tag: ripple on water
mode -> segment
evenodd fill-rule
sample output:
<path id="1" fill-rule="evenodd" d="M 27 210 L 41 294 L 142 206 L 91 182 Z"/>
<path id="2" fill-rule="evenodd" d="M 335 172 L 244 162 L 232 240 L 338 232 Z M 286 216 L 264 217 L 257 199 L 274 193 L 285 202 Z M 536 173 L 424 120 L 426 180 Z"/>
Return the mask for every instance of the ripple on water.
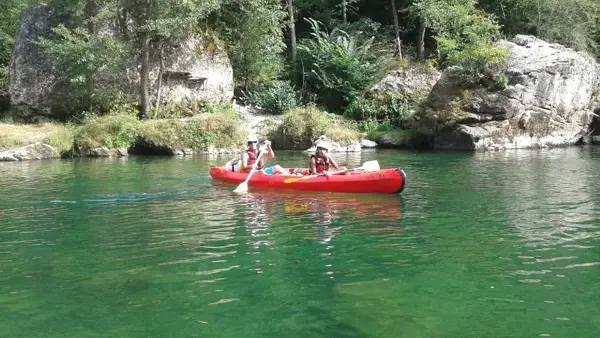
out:
<path id="1" fill-rule="evenodd" d="M 386 337 L 401 331 L 406 336 L 516 336 L 520 335 L 587 336 L 596 329 L 592 320 L 600 315 L 594 302 L 600 284 L 596 251 L 600 234 L 598 194 L 592 186 L 598 168 L 569 153 L 553 152 L 546 158 L 520 154 L 406 154 L 394 152 L 389 158 L 381 157 L 381 164 L 407 167 L 410 183 L 402 197 L 265 191 L 252 190 L 246 196 L 233 195 L 231 185 L 213 184 L 205 173 L 213 160 L 135 159 L 64 164 L 54 169 L 31 164 L 26 168 L 7 170 L 0 166 L 4 184 L 11 192 L 10 200 L 0 199 L 2 214 L 0 233 L 0 310 L 1 318 L 0 327 L 12 329 L 13 336 L 27 332 L 60 332 L 70 336 L 91 336 L 100 332 L 123 336 L 136 332 L 147 337 L 176 331 L 184 335 L 258 336 L 297 335 Z"/>

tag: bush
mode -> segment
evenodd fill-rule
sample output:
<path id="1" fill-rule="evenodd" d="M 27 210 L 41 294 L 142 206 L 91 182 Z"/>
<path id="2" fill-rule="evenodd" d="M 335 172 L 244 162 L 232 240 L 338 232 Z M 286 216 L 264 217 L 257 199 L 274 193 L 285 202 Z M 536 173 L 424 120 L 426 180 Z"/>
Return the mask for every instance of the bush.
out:
<path id="1" fill-rule="evenodd" d="M 0 150 L 12 149 L 40 142 L 48 144 L 55 148 L 58 153 L 63 153 L 71 149 L 73 145 L 73 134 L 74 130 L 72 126 L 52 123 L 30 124 L 15 124 L 7 121 L 6 123 L 0 123 Z"/>
<path id="2" fill-rule="evenodd" d="M 249 93 L 247 101 L 250 105 L 264 109 L 267 113 L 274 114 L 282 114 L 291 109 L 297 106 L 296 94 L 293 87 L 286 81 L 274 81 L 262 90 Z"/>
<path id="3" fill-rule="evenodd" d="M 373 85 L 381 71 L 386 69 L 387 61 L 372 48 L 373 38 L 364 40 L 336 28 L 330 34 L 321 30 L 319 23 L 311 19 L 307 19 L 312 27 L 311 38 L 301 40 L 298 45 L 298 58 L 304 69 L 303 75 L 312 91 L 317 94 L 318 99 L 326 105 L 330 111 L 344 110 L 353 101 L 362 96 L 366 89 Z"/>
<path id="4" fill-rule="evenodd" d="M 74 143 L 76 148 L 81 149 L 90 149 L 102 147 L 111 148 L 128 148 L 136 141 L 140 127 L 140 122 L 135 116 L 127 115 L 109 115 L 100 117 L 93 116 L 85 118 L 83 124 L 74 136 Z"/>
<path id="5" fill-rule="evenodd" d="M 342 144 L 343 145 L 355 140 L 359 140 L 361 137 L 361 133 L 355 130 L 340 126 L 334 126 L 326 131 L 324 134 L 327 138 L 331 140 Z"/>
<path id="6" fill-rule="evenodd" d="M 164 104 L 159 107 L 159 109 L 154 109 L 149 112 L 149 119 L 162 119 L 175 118 L 192 117 L 203 113 L 212 114 L 229 114 L 235 111 L 230 102 L 214 103 L 202 100 L 193 100 L 191 101 L 184 101 L 173 103 Z"/>
<path id="7" fill-rule="evenodd" d="M 141 126 L 139 133 L 140 140 L 145 146 L 155 148 L 180 149 L 206 150 L 210 145 L 220 148 L 235 146 L 243 147 L 245 134 L 240 127 L 239 121 L 231 116 L 225 115 L 212 115 L 202 118 L 197 118 L 186 120 L 155 120 L 145 121 Z"/>
<path id="8" fill-rule="evenodd" d="M 56 150 L 58 154 L 65 154 L 73 149 L 74 141 L 74 136 L 76 129 L 73 125 L 56 125 L 53 131 L 48 136 L 44 141 L 51 146 Z"/>
<path id="9" fill-rule="evenodd" d="M 418 108 L 419 102 L 414 102 L 413 99 L 396 93 L 378 93 L 357 100 L 349 106 L 344 115 L 359 121 L 373 121 L 390 124 L 398 128 L 405 129 L 407 123 L 414 115 Z"/>
<path id="10" fill-rule="evenodd" d="M 466 87 L 470 87 L 478 85 L 498 89 L 504 89 L 508 80 L 500 73 L 502 66 L 509 54 L 508 50 L 492 46 L 494 41 L 499 37 L 499 25 L 484 12 L 473 9 L 461 22 L 461 24 L 453 30 L 436 37 L 438 45 L 440 60 L 440 64 L 445 67 L 456 66 L 460 67 L 461 84 Z"/>
<path id="11" fill-rule="evenodd" d="M 309 148 L 319 136 L 325 135 L 330 139 L 334 141 L 348 141 L 352 139 L 356 139 L 360 136 L 358 132 L 343 126 L 334 126 L 332 119 L 312 105 L 305 107 L 292 109 L 284 115 L 283 122 L 270 136 L 273 142 L 273 146 L 282 149 Z"/>

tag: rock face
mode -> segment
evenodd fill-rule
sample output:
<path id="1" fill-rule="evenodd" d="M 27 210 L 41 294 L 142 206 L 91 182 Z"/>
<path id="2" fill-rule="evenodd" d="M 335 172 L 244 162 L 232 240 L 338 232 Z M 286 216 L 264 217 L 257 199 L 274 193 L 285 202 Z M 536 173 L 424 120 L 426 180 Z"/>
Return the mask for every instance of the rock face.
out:
<path id="1" fill-rule="evenodd" d="M 371 89 L 371 93 L 396 93 L 408 97 L 422 97 L 427 96 L 439 79 L 441 75 L 440 72 L 433 68 L 419 67 L 413 68 L 406 68 L 395 70 L 386 75 L 382 80 Z"/>
<path id="2" fill-rule="evenodd" d="M 54 148 L 49 145 L 41 143 L 37 143 L 16 149 L 3 152 L 0 152 L 0 161 L 21 161 L 32 160 L 51 159 L 59 157 L 59 155 Z"/>
<path id="3" fill-rule="evenodd" d="M 55 93 L 63 91 L 59 88 L 61 81 L 61 74 L 51 64 L 41 56 L 35 43 L 39 38 L 50 36 L 52 28 L 57 25 L 54 10 L 49 6 L 43 4 L 22 11 L 9 70 L 10 81 L 9 86 L 9 94 L 12 105 L 25 105 L 35 109 L 39 109 L 48 111 L 55 97 Z"/>
<path id="4" fill-rule="evenodd" d="M 9 92 L 12 105 L 22 105 L 48 112 L 54 104 L 60 104 L 68 94 L 64 85 L 65 75 L 41 55 L 36 43 L 39 38 L 51 36 L 52 29 L 60 24 L 56 18 L 55 12 L 51 6 L 42 4 L 22 11 L 10 66 L 10 85 Z M 175 103 L 200 100 L 209 101 L 230 100 L 233 95 L 233 70 L 226 52 L 204 37 L 194 36 L 175 45 L 165 47 L 161 90 L 161 104 Z M 122 83 L 112 84 L 137 95 L 137 85 L 139 81 L 138 65 L 132 59 L 129 71 L 123 75 Z M 149 74 L 150 82 L 149 95 L 152 103 L 156 103 L 160 63 L 159 53 L 152 51 L 151 68 Z M 115 29 L 105 24 L 104 34 L 112 35 Z"/>
<path id="5" fill-rule="evenodd" d="M 531 36 L 518 35 L 511 41 L 500 41 L 497 46 L 509 49 L 510 53 L 504 72 L 508 80 L 508 85 L 504 90 L 492 92 L 488 90 L 460 91 L 455 80 L 456 69 L 447 69 L 433 89 L 428 99 L 429 112 L 425 115 L 432 119 L 439 119 L 442 114 L 452 115 L 457 122 L 436 132 L 435 149 L 488 150 L 549 147 L 575 144 L 587 133 L 592 120 L 594 108 L 598 107 L 598 90 L 600 83 L 600 67 L 591 56 L 556 44 L 551 44 Z"/>
<path id="6" fill-rule="evenodd" d="M 227 54 L 223 49 L 219 48 L 207 39 L 199 36 L 193 36 L 164 51 L 164 67 L 161 90 L 161 102 L 173 103 L 198 100 L 211 101 L 230 101 L 233 96 L 234 85 L 233 80 L 233 70 Z M 158 76 L 160 68 L 160 59 L 156 58 L 153 63 L 153 67 L 150 73 L 151 86 L 150 90 L 152 100 L 156 100 L 158 85 Z"/>

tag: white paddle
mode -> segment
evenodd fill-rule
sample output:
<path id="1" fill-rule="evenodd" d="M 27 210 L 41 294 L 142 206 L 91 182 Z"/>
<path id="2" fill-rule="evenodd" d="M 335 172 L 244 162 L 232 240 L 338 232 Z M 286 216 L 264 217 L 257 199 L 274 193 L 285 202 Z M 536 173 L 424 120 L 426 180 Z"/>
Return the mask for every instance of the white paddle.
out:
<path id="1" fill-rule="evenodd" d="M 265 152 L 261 151 L 256 161 L 253 166 L 251 171 L 245 181 L 240 184 L 235 190 L 233 190 L 234 193 L 239 194 L 247 193 L 248 189 L 248 182 L 253 174 L 256 170 L 256 168 L 262 157 Z"/>

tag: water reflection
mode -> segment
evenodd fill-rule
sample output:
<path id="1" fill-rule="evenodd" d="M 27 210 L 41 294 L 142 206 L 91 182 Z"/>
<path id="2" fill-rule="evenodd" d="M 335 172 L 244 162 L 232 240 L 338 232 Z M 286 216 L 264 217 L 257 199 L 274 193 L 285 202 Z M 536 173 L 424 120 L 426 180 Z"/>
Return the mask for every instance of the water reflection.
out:
<path id="1" fill-rule="evenodd" d="M 246 195 L 238 197 L 231 196 L 231 185 L 215 184 L 212 189 L 216 200 L 227 197 L 228 201 L 236 200 L 238 212 L 242 215 L 245 226 L 252 237 L 261 238 L 251 241 L 252 245 L 272 245 L 274 240 L 268 239 L 271 234 L 269 230 L 274 224 L 285 224 L 297 228 L 310 227 L 311 231 L 310 237 L 324 243 L 330 242 L 335 235 L 344 228 L 353 233 L 360 234 L 382 234 L 401 231 L 402 227 L 398 223 L 402 218 L 402 197 L 395 195 L 362 195 L 296 192 L 268 191 L 252 192 Z"/>

